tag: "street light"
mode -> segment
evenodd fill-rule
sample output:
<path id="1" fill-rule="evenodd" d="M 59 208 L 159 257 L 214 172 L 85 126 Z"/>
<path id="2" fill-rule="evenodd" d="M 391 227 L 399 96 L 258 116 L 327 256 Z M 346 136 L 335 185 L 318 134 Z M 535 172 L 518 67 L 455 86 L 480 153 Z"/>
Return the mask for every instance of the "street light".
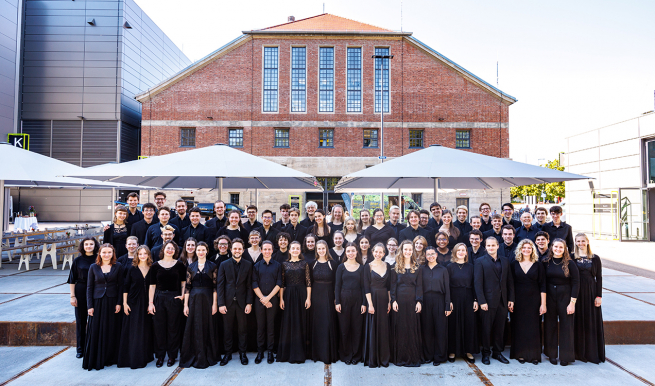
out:
<path id="1" fill-rule="evenodd" d="M 385 158 L 384 153 L 384 141 L 383 137 L 384 129 L 384 101 L 383 97 L 384 93 L 383 87 L 383 71 L 384 67 L 385 59 L 393 59 L 394 55 L 373 55 L 372 58 L 375 59 L 381 59 L 380 64 L 380 116 L 381 122 L 379 139 L 381 152 L 379 158 L 382 164 Z M 380 208 L 384 211 L 384 203 L 383 192 L 381 192 L 380 201 Z M 400 193 L 399 195 L 399 200 L 401 200 Z M 390 66 L 387 67 L 390 68 Z"/>

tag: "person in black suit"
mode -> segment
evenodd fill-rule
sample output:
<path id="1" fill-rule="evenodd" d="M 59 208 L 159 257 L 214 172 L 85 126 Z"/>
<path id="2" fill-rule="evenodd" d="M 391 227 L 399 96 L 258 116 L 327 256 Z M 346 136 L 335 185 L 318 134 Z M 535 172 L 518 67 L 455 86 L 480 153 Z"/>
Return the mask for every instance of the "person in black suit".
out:
<path id="1" fill-rule="evenodd" d="M 280 213 L 280 220 L 279 220 L 272 225 L 273 227 L 279 231 L 284 231 L 284 230 L 290 223 L 290 213 L 291 207 L 289 204 L 285 203 L 279 207 Z"/>
<path id="2" fill-rule="evenodd" d="M 306 214 L 307 212 L 307 217 L 301 221 L 300 222 L 301 225 L 308 229 L 309 233 L 313 227 L 315 223 L 314 216 L 315 213 L 318 208 L 317 203 L 313 201 L 309 201 L 305 204 Z"/>
<path id="3" fill-rule="evenodd" d="M 213 243 L 213 235 L 210 235 L 210 230 L 204 225 L 200 223 L 201 217 L 201 210 L 196 206 L 189 211 L 188 217 L 190 221 L 190 225 L 185 228 L 181 230 L 181 238 L 183 245 L 188 238 L 194 238 L 198 242 L 204 242 L 208 244 L 211 242 Z"/>
<path id="4" fill-rule="evenodd" d="M 503 220 L 502 216 L 498 214 L 493 214 L 491 218 L 492 229 L 487 231 L 483 232 L 483 241 L 490 237 L 495 237 L 499 246 L 502 241 L 503 243 L 502 236 L 502 232 Z"/>
<path id="5" fill-rule="evenodd" d="M 170 223 L 176 226 L 180 229 L 183 229 L 189 226 L 191 222 L 187 213 L 187 206 L 186 201 L 182 199 L 178 199 L 175 204 L 175 207 L 177 215 L 172 219 L 171 218 Z"/>
<path id="6" fill-rule="evenodd" d="M 439 203 L 435 202 L 434 202 L 430 205 L 429 209 L 432 214 L 432 216 L 429 220 L 427 225 L 436 231 L 440 229 L 443 224 L 443 222 L 441 218 L 442 214 L 442 209 Z"/>
<path id="7" fill-rule="evenodd" d="M 130 236 L 136 236 L 138 239 L 138 245 L 145 245 L 146 238 L 146 234 L 149 227 L 154 224 L 160 221 L 155 217 L 156 207 L 153 203 L 147 203 L 143 205 L 142 210 L 143 218 L 135 223 L 131 225 Z M 129 213 L 128 216 L 129 219 Z"/>
<path id="8" fill-rule="evenodd" d="M 517 243 L 524 239 L 529 239 L 534 243 L 536 239 L 536 233 L 541 230 L 539 227 L 532 224 L 533 220 L 532 215 L 526 211 L 520 217 L 522 225 L 516 230 L 516 234 L 515 241 Z"/>
<path id="9" fill-rule="evenodd" d="M 509 203 L 505 203 L 502 205 L 503 225 L 511 225 L 516 229 L 517 229 L 521 226 L 521 222 L 513 219 L 513 215 L 515 210 L 513 204 Z"/>
<path id="10" fill-rule="evenodd" d="M 273 228 L 272 221 L 273 217 L 272 216 L 272 212 L 267 209 L 262 212 L 261 216 L 262 220 L 262 226 L 256 229 L 259 233 L 262 241 L 271 241 L 276 245 L 277 236 L 280 231 L 274 227 Z"/>
<path id="11" fill-rule="evenodd" d="M 574 239 L 572 233 L 572 227 L 564 221 L 561 221 L 562 212 L 562 208 L 558 205 L 550 207 L 550 213 L 552 221 L 541 228 L 550 235 L 551 246 L 555 239 L 559 238 L 565 241 L 569 254 L 574 253 Z"/>
<path id="12" fill-rule="evenodd" d="M 305 237 L 308 231 L 306 227 L 305 227 L 298 222 L 300 215 L 299 209 L 295 208 L 291 208 L 289 211 L 289 223 L 285 227 L 285 228 L 280 230 L 280 232 L 285 232 L 289 234 L 291 238 L 289 242 L 293 241 L 297 241 L 303 243 Z"/>
<path id="13" fill-rule="evenodd" d="M 143 220 L 144 216 L 142 212 L 138 210 L 139 196 L 136 192 L 132 192 L 127 195 L 126 199 L 128 206 L 128 215 L 125 221 L 128 231 L 128 235 L 130 234 L 132 225 L 139 221 Z"/>
<path id="14" fill-rule="evenodd" d="M 395 234 L 394 238 L 397 240 L 399 238 L 399 234 L 407 225 L 400 222 L 401 213 L 400 212 L 400 206 L 394 205 L 389 208 L 389 220 L 386 224 L 394 230 Z"/>
<path id="15" fill-rule="evenodd" d="M 468 252 L 469 260 L 473 265 L 477 259 L 485 255 L 486 255 L 486 249 L 481 245 L 483 238 L 483 234 L 478 230 L 474 229 L 468 235 L 470 247 L 468 247 Z"/>
<path id="16" fill-rule="evenodd" d="M 502 236 L 503 242 L 500 243 L 499 248 L 497 252 L 499 256 L 503 257 L 509 261 L 512 261 L 515 257 L 516 244 L 515 241 L 515 230 L 513 226 L 509 225 L 504 225 L 501 232 Z"/>
<path id="17" fill-rule="evenodd" d="M 491 216 L 491 207 L 488 203 L 484 202 L 480 204 L 479 209 L 481 222 L 480 231 L 484 233 L 484 232 L 492 229 Z"/>
<path id="18" fill-rule="evenodd" d="M 238 330 L 238 346 L 241 364 L 248 365 L 248 359 L 246 355 L 247 345 L 247 320 L 246 315 L 251 313 L 253 300 L 252 281 L 252 263 L 241 259 L 246 242 L 236 237 L 232 242 L 232 258 L 220 264 L 218 272 L 217 289 L 219 312 L 223 314 L 225 354 L 219 365 L 224 366 L 232 359 L 233 341 L 233 334 L 236 322 Z"/>
<path id="19" fill-rule="evenodd" d="M 493 352 L 492 357 L 505 364 L 510 363 L 502 354 L 504 347 L 504 333 L 508 309 L 512 313 L 514 302 L 514 283 L 511 279 L 509 261 L 497 254 L 498 248 L 498 242 L 493 236 L 486 240 L 487 255 L 475 260 L 474 271 L 474 283 L 476 295 L 481 309 L 482 330 L 481 339 L 483 348 L 482 353 L 482 364 L 490 365 L 489 356 L 491 352 L 491 339 L 493 336 Z"/>
<path id="20" fill-rule="evenodd" d="M 402 243 L 402 241 L 407 240 L 413 241 L 415 237 L 419 235 L 425 237 L 427 241 L 432 236 L 430 231 L 425 228 L 419 227 L 420 215 L 419 211 L 415 210 L 411 210 L 407 215 L 407 219 L 409 226 L 401 231 L 399 237 L 399 242 Z"/>
<path id="21" fill-rule="evenodd" d="M 468 234 L 473 228 L 471 224 L 467 221 L 468 215 L 468 208 L 464 205 L 459 205 L 456 210 L 456 216 L 457 218 L 453 221 L 453 225 L 458 228 L 462 237 L 460 242 L 465 242 L 468 238 Z"/>
<path id="22" fill-rule="evenodd" d="M 268 356 L 267 363 L 271 364 L 276 360 L 273 353 L 275 340 L 275 325 L 276 315 L 279 310 L 279 297 L 278 293 L 282 285 L 282 265 L 272 258 L 274 247 L 272 242 L 268 241 L 264 241 L 262 247 L 262 254 L 263 258 L 258 261 L 253 268 L 252 283 L 253 290 L 259 301 L 254 304 L 255 311 L 257 319 L 257 338 L 258 354 L 255 360 L 256 365 L 262 362 L 264 351 L 268 349 Z"/>
<path id="23" fill-rule="evenodd" d="M 251 205 L 247 207 L 246 212 L 248 219 L 243 225 L 247 233 L 258 228 L 262 226 L 262 223 L 257 220 L 258 209 L 255 205 Z"/>
<path id="24" fill-rule="evenodd" d="M 214 203 L 214 207 L 215 217 L 212 218 L 206 221 L 204 225 L 208 228 L 209 240 L 211 240 L 207 242 L 210 248 L 209 255 L 210 257 L 215 255 L 217 252 L 213 245 L 218 231 L 220 229 L 226 224 L 227 220 L 227 216 L 225 214 L 226 205 L 222 200 L 219 200 Z"/>

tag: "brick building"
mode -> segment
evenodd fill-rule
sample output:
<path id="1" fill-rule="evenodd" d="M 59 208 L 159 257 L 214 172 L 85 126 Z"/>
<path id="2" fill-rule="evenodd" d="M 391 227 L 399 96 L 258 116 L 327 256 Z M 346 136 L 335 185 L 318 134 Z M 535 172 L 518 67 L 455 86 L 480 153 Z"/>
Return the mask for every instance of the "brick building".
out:
<path id="1" fill-rule="evenodd" d="M 342 175 L 379 163 L 380 142 L 383 142 L 385 157 L 397 157 L 433 144 L 466 149 L 491 156 L 509 157 L 508 107 L 517 100 L 489 84 L 415 38 L 408 32 L 393 31 L 328 14 L 316 16 L 267 28 L 249 31 L 162 83 L 136 96 L 142 104 L 141 156 L 157 155 L 220 143 L 224 143 L 322 178 L 330 189 Z M 449 208 L 462 203 L 471 206 L 476 214 L 479 201 L 489 201 L 495 208 L 510 197 L 508 191 L 459 191 L 439 196 Z M 279 204 L 289 200 L 289 191 L 259 193 L 260 206 L 276 209 Z M 169 195 L 169 203 L 180 196 L 203 202 L 216 200 L 215 193 L 193 191 Z M 223 199 L 244 205 L 254 202 L 254 192 L 225 192 Z M 325 195 L 301 192 L 296 199 L 303 202 L 311 199 L 323 204 Z M 411 196 L 426 207 L 432 200 L 432 193 L 418 193 Z M 380 108 L 384 109 L 384 141 L 380 141 Z M 340 194 L 329 193 L 329 204 L 343 201 Z M 391 59 L 373 58 L 372 55 L 393 55 Z"/>

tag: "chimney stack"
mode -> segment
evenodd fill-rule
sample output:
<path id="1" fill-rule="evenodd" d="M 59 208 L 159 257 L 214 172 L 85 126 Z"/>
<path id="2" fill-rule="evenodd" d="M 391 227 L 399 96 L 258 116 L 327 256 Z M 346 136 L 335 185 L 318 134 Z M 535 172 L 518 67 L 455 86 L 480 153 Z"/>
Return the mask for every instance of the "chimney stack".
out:
<path id="1" fill-rule="evenodd" d="M 289 16 L 288 18 L 288 22 L 293 22 L 295 21 L 295 17 L 293 16 Z"/>

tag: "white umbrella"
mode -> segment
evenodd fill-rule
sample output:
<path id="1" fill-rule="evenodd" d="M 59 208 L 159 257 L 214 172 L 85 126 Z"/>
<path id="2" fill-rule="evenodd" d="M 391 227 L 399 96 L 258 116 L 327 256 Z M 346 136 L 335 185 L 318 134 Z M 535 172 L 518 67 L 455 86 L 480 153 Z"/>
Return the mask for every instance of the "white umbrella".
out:
<path id="1" fill-rule="evenodd" d="M 494 189 L 536 184 L 585 179 L 589 177 L 542 167 L 445 147 L 438 145 L 433 145 L 427 148 L 344 176 L 336 186 L 334 191 L 341 192 L 364 188 L 372 190 L 379 189 L 432 189 L 437 200 L 439 189 Z"/>
<path id="2" fill-rule="evenodd" d="M 218 189 L 221 198 L 223 189 L 274 189 L 323 191 L 313 176 L 304 173 L 227 146 L 222 143 L 212 146 L 162 155 L 128 162 L 95 166 L 76 173 L 66 174 L 70 176 L 83 177 L 103 181 L 153 186 L 165 189 Z"/>

